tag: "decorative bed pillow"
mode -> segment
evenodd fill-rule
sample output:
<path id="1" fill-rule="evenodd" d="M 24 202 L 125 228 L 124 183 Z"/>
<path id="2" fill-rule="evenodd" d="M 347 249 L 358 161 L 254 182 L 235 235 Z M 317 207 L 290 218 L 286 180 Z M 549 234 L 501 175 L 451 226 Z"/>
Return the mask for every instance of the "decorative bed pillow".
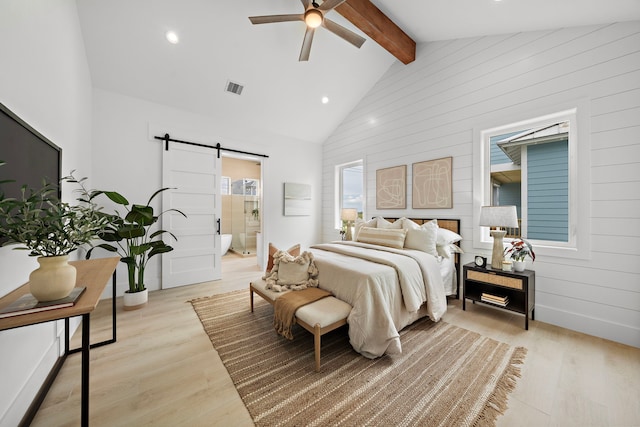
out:
<path id="1" fill-rule="evenodd" d="M 404 247 L 408 249 L 413 249 L 422 251 L 433 255 L 434 256 L 439 256 L 436 247 L 438 229 L 437 220 L 431 220 L 421 225 L 418 224 L 406 218 L 403 223 L 403 227 L 407 230 L 407 235 L 405 241 Z"/>
<path id="2" fill-rule="evenodd" d="M 436 230 L 429 230 L 421 228 L 416 229 L 411 229 L 407 231 L 404 247 L 408 249 L 413 249 L 425 252 L 437 257 L 438 253 L 436 246 L 437 235 Z"/>
<path id="3" fill-rule="evenodd" d="M 362 227 L 357 237 L 357 241 L 364 243 L 366 243 L 384 246 L 400 249 L 402 249 L 404 245 L 407 230 L 401 229 L 380 228 Z"/>
<path id="4" fill-rule="evenodd" d="M 403 218 L 397 220 L 393 222 L 391 222 L 380 216 L 375 218 L 377 222 L 376 228 L 398 229 L 404 228 L 403 227 Z"/>
<path id="5" fill-rule="evenodd" d="M 458 242 L 463 238 L 459 234 L 447 229 L 439 228 L 438 231 L 436 247 L 439 255 L 445 258 L 450 258 L 452 253 L 463 253 L 459 246 L 454 244 Z"/>
<path id="6" fill-rule="evenodd" d="M 287 290 L 301 290 L 310 287 L 318 287 L 318 271 L 314 262 L 312 253 L 306 251 L 295 257 L 284 251 L 277 251 L 273 257 L 274 265 L 270 273 L 265 276 L 266 284 L 266 289 L 270 289 L 279 292 Z"/>
<path id="7" fill-rule="evenodd" d="M 377 218 L 374 218 L 368 221 L 364 221 L 364 220 L 360 218 L 356 218 L 353 236 L 353 240 L 357 242 L 357 237 L 361 228 L 364 227 L 371 227 L 375 228 L 377 224 Z"/>
<path id="8" fill-rule="evenodd" d="M 457 245 L 453 243 L 452 244 L 442 245 L 437 245 L 436 247 L 438 254 L 444 258 L 451 258 L 452 253 L 460 253 L 460 254 L 464 253 L 462 249 Z"/>
<path id="9" fill-rule="evenodd" d="M 270 273 L 273 267 L 274 263 L 274 254 L 280 250 L 271 243 L 269 243 L 268 264 L 267 262 L 266 274 Z M 290 248 L 285 252 L 289 253 L 291 256 L 295 257 L 300 255 L 300 244 L 296 244 Z"/>

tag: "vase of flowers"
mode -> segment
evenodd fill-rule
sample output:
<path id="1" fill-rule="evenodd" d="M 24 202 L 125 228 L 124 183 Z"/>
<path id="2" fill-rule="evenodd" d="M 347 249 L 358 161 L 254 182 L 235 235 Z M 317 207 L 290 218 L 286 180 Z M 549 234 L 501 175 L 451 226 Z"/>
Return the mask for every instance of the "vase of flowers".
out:
<path id="1" fill-rule="evenodd" d="M 535 261 L 535 254 L 533 250 L 532 245 L 527 241 L 523 239 L 513 239 L 508 247 L 505 249 L 504 253 L 505 257 L 510 257 L 513 261 L 513 265 L 514 271 L 520 272 L 524 271 L 526 266 L 526 261 L 525 259 L 528 255 L 532 260 L 532 262 Z"/>

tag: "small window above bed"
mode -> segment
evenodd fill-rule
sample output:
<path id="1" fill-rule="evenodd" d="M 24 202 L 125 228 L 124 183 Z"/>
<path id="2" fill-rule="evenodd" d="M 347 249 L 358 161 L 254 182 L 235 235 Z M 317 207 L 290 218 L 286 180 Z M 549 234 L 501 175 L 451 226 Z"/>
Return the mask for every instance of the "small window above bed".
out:
<path id="1" fill-rule="evenodd" d="M 336 166 L 336 210 L 334 214 L 334 221 L 336 229 L 342 230 L 345 226 L 341 218 L 341 213 L 343 209 L 356 209 L 358 219 L 364 217 L 364 169 L 362 159 L 352 162 Z"/>

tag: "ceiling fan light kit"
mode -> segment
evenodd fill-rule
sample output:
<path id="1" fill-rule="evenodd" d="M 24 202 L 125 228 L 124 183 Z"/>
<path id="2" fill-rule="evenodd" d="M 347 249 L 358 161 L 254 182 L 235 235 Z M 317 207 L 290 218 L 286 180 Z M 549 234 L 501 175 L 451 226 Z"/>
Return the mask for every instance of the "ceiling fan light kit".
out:
<path id="1" fill-rule="evenodd" d="M 326 0 L 319 6 L 315 1 L 305 0 L 301 0 L 305 10 L 303 14 L 272 15 L 248 17 L 254 25 L 259 24 L 295 21 L 303 21 L 307 26 L 304 37 L 301 51 L 299 61 L 308 61 L 312 42 L 315 30 L 317 27 L 321 26 L 350 43 L 358 48 L 364 43 L 365 39 L 359 35 L 336 23 L 324 17 L 325 14 L 346 1 L 347 0 Z"/>
<path id="2" fill-rule="evenodd" d="M 312 28 L 316 28 L 321 25 L 323 21 L 323 17 L 322 12 L 316 9 L 310 9 L 305 12 L 304 16 L 304 20 L 307 26 Z"/>

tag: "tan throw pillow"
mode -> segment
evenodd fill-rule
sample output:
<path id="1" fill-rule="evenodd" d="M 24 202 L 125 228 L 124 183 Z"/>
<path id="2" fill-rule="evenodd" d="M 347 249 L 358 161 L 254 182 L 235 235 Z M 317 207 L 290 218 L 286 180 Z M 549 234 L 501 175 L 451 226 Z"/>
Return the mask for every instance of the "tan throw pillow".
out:
<path id="1" fill-rule="evenodd" d="M 271 243 L 269 243 L 268 264 L 267 262 L 266 274 L 270 273 L 272 269 L 274 264 L 274 258 L 275 253 L 280 250 Z M 289 253 L 291 256 L 295 257 L 300 255 L 300 244 L 296 244 L 290 248 L 285 252 Z"/>
<path id="2" fill-rule="evenodd" d="M 401 249 L 403 248 L 407 230 L 401 229 L 380 228 L 362 227 L 357 237 L 357 241 L 364 243 L 366 243 L 384 246 Z"/>
<path id="3" fill-rule="evenodd" d="M 368 221 L 366 221 L 360 218 L 356 219 L 355 224 L 353 236 L 353 240 L 357 242 L 357 237 L 361 228 L 364 227 L 371 227 L 375 228 L 377 224 L 377 218 L 374 218 Z"/>
<path id="4" fill-rule="evenodd" d="M 278 292 L 288 290 L 299 290 L 318 286 L 318 271 L 314 262 L 312 253 L 305 251 L 300 256 L 295 257 L 284 251 L 278 251 L 273 255 L 274 265 L 272 270 L 266 277 L 266 289 L 270 289 Z"/>

